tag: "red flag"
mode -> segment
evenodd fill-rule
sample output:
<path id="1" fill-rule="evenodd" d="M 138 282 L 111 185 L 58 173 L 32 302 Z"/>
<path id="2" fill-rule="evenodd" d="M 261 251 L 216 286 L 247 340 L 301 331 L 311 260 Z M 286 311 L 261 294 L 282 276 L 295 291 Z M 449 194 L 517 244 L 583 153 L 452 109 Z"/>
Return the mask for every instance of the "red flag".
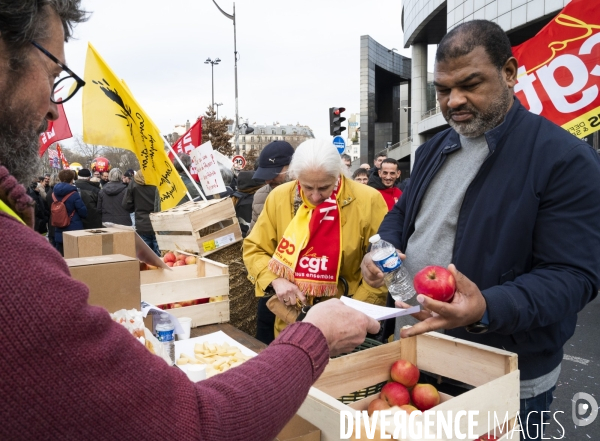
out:
<path id="1" fill-rule="evenodd" d="M 57 104 L 59 118 L 55 121 L 49 121 L 47 132 L 43 132 L 40 136 L 40 143 L 39 156 L 41 157 L 52 143 L 72 137 L 72 135 L 68 121 L 62 104 Z"/>
<path id="2" fill-rule="evenodd" d="M 194 149 L 200 145 L 202 137 L 202 118 L 199 118 L 195 124 L 182 136 L 172 145 L 172 148 L 177 154 L 184 153 L 188 154 Z M 194 180 L 198 181 L 198 173 L 192 161 L 190 173 Z M 171 153 L 169 153 L 169 157 L 174 164 L 176 161 Z"/>
<path id="3" fill-rule="evenodd" d="M 57 144 L 57 151 L 59 159 L 59 160 L 62 164 L 62 168 L 64 169 L 68 169 L 69 168 L 69 164 L 65 157 L 59 144 Z"/>
<path id="4" fill-rule="evenodd" d="M 600 9 L 597 2 L 586 0 L 573 0 L 547 25 L 534 37 L 522 44 L 513 48 L 513 52 L 518 61 L 519 70 L 515 93 L 521 102 L 532 112 L 543 116 L 579 137 L 584 137 L 600 129 Z"/>

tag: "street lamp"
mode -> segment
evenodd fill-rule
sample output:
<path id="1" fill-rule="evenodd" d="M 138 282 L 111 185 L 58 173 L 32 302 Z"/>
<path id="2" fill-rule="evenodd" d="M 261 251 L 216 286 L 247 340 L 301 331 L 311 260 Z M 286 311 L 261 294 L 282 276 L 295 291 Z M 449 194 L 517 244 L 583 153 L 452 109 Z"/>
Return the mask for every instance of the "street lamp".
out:
<path id="1" fill-rule="evenodd" d="M 238 141 L 239 129 L 238 123 L 239 119 L 238 110 L 238 92 L 237 69 L 237 64 L 238 56 L 236 44 L 236 24 L 235 5 L 235 1 L 233 4 L 233 14 L 229 14 L 219 7 L 215 0 L 212 1 L 215 5 L 224 16 L 233 21 L 234 33 L 234 54 L 235 88 L 235 140 L 234 142 L 235 146 L 236 154 L 239 155 L 239 145 Z"/>
<path id="2" fill-rule="evenodd" d="M 207 64 L 211 64 L 211 68 L 212 86 L 212 109 L 214 113 L 214 65 L 218 65 L 221 60 L 218 58 L 214 59 L 216 60 L 211 60 L 211 58 L 207 58 L 207 60 L 203 63 Z"/>
<path id="3" fill-rule="evenodd" d="M 217 120 L 219 119 L 218 116 L 219 105 L 220 106 L 224 105 L 221 103 L 216 103 L 213 105 L 217 106 L 216 114 Z"/>

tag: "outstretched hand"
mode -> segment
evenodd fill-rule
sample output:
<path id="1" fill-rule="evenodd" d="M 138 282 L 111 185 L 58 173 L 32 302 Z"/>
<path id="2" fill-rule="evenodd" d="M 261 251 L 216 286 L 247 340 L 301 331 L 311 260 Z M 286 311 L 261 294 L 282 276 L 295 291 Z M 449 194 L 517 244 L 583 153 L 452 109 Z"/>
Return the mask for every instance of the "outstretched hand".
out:
<path id="1" fill-rule="evenodd" d="M 410 328 L 401 331 L 401 338 L 409 337 L 440 329 L 449 329 L 466 326 L 481 320 L 487 307 L 485 299 L 476 284 L 458 271 L 454 265 L 450 264 L 448 268 L 456 280 L 456 289 L 453 300 L 449 303 L 434 300 L 422 294 L 417 294 L 417 300 L 424 309 L 420 312 L 411 316 L 421 321 Z M 411 306 L 397 301 L 396 306 L 405 308 Z"/>

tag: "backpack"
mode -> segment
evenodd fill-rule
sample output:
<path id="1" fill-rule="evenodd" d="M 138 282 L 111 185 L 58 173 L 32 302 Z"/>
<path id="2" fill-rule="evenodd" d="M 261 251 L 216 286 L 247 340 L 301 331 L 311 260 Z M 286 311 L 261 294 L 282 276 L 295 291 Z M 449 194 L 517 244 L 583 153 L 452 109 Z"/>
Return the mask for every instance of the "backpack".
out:
<path id="1" fill-rule="evenodd" d="M 71 191 L 73 192 L 66 194 L 59 202 L 53 192 L 52 197 L 53 201 L 51 207 L 51 225 L 60 228 L 64 228 L 70 225 L 71 220 L 75 213 L 74 209 L 70 216 L 67 211 L 66 207 L 64 203 L 75 191 Z"/>

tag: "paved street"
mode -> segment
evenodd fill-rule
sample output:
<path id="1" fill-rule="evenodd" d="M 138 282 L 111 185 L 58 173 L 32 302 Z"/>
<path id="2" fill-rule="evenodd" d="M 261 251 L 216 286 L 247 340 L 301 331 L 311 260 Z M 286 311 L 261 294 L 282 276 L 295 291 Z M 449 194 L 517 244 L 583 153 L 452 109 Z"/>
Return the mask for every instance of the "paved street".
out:
<path id="1" fill-rule="evenodd" d="M 556 418 L 564 428 L 565 435 L 563 439 L 570 441 L 589 440 L 600 440 L 600 418 L 584 428 L 575 426 L 572 420 L 572 400 L 574 395 L 579 392 L 584 392 L 591 395 L 600 403 L 600 347 L 599 343 L 600 317 L 600 298 L 597 298 L 579 314 L 578 325 L 574 336 L 565 346 L 565 358 L 562 364 L 562 369 L 551 409 L 553 412 L 560 411 L 565 413 L 556 414 Z M 545 438 L 549 440 L 553 437 L 560 438 L 563 431 L 554 421 L 546 430 Z M 590 410 L 582 416 L 587 417 Z"/>

